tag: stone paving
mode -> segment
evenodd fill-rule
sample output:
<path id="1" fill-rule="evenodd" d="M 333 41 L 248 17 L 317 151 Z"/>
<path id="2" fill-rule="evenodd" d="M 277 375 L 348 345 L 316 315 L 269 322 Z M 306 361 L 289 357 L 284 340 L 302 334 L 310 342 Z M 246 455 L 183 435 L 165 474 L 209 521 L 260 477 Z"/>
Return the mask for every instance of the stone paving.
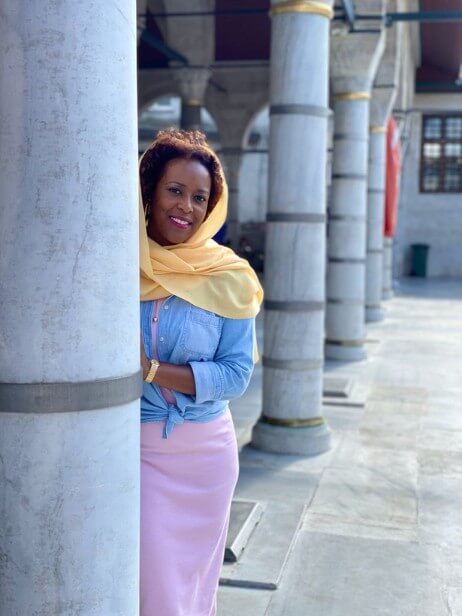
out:
<path id="1" fill-rule="evenodd" d="M 381 323 L 368 326 L 367 344 L 369 360 L 353 364 L 327 363 L 326 373 L 350 376 L 368 392 L 365 407 L 325 406 L 325 414 L 333 433 L 331 451 L 317 457 L 280 456 L 259 452 L 245 445 L 241 452 L 241 478 L 235 495 L 269 501 L 303 501 L 307 507 L 277 590 L 220 587 L 218 616 L 462 616 L 462 281 L 405 280 L 401 281 L 394 298 L 386 303 L 386 319 Z M 248 441 L 250 429 L 261 408 L 261 371 L 259 367 L 247 394 L 232 407 L 241 444 Z"/>

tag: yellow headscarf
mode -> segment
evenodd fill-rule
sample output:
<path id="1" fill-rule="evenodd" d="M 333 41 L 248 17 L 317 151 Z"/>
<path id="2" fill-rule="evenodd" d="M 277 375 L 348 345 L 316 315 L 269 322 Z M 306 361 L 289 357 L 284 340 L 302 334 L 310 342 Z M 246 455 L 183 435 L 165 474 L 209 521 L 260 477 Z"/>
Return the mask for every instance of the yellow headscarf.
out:
<path id="1" fill-rule="evenodd" d="M 226 221 L 228 193 L 226 183 L 223 178 L 223 193 L 212 211 L 196 232 L 187 242 L 170 246 L 162 246 L 147 236 L 141 187 L 139 191 L 139 225 L 140 245 L 141 301 L 159 299 L 174 295 L 179 297 L 198 307 L 215 313 L 221 316 L 235 319 L 255 317 L 258 313 L 263 297 L 263 291 L 257 276 L 247 261 L 237 256 L 231 249 L 222 246 L 211 239 L 219 230 Z"/>

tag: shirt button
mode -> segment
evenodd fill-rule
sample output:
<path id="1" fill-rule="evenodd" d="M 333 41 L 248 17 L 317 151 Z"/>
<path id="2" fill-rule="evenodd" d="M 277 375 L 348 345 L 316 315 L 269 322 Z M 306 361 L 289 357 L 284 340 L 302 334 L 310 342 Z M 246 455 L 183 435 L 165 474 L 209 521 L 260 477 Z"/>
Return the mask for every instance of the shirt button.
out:
<path id="1" fill-rule="evenodd" d="M 169 308 L 168 304 L 167 306 L 166 304 L 164 307 L 164 310 L 168 310 Z"/>
<path id="2" fill-rule="evenodd" d="M 160 337 L 160 341 L 163 342 L 164 342 L 164 337 Z"/>

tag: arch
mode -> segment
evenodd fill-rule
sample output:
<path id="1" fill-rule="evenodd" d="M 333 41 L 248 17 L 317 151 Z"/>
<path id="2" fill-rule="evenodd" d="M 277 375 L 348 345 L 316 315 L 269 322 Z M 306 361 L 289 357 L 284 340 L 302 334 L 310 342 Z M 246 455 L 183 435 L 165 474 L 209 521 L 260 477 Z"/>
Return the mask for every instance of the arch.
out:
<path id="1" fill-rule="evenodd" d="M 245 129 L 243 137 L 243 149 L 247 149 L 252 148 L 251 137 L 252 130 L 254 129 L 255 125 L 263 125 L 267 116 L 267 121 L 268 129 L 269 131 L 269 104 L 270 103 L 266 102 L 262 105 L 254 112 Z"/>
<path id="2" fill-rule="evenodd" d="M 138 70 L 138 114 L 142 113 L 145 109 L 157 99 L 166 96 L 179 96 L 179 90 L 173 78 L 170 70 L 153 70 Z"/>
<path id="3" fill-rule="evenodd" d="M 242 207 L 239 215 L 244 227 L 254 228 L 253 234 L 262 246 L 264 233 L 262 225 L 266 219 L 267 202 L 268 160 L 269 138 L 269 106 L 267 102 L 254 113 L 245 130 L 243 138 L 243 157 L 239 179 L 239 193 L 247 195 L 245 199 L 241 199 Z"/>

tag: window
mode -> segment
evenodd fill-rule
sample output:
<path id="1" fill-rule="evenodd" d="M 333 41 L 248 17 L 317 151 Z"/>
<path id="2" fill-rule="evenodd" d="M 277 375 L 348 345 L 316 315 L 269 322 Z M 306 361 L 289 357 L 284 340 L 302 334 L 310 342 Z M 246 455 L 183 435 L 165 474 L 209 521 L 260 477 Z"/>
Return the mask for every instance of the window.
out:
<path id="1" fill-rule="evenodd" d="M 420 183 L 420 192 L 462 192 L 462 114 L 460 115 L 423 115 L 422 120 L 422 137 Z"/>

